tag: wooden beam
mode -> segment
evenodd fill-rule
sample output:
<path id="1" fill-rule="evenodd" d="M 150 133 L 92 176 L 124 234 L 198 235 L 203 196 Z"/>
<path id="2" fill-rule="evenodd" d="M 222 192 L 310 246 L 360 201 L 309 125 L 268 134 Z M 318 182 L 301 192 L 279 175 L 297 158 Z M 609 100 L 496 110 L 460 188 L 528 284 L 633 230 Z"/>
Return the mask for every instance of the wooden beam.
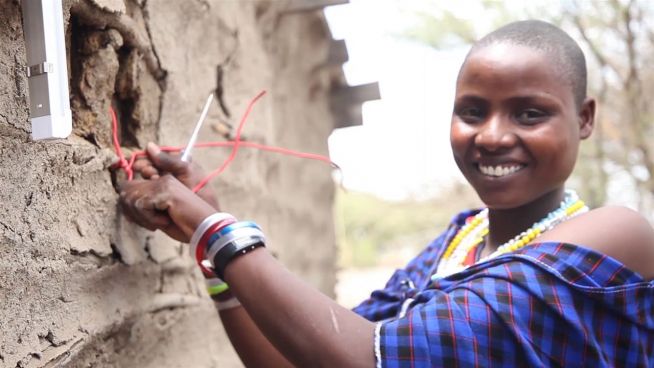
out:
<path id="1" fill-rule="evenodd" d="M 342 86 L 332 91 L 331 98 L 331 109 L 335 119 L 334 128 L 340 128 L 362 124 L 362 112 L 361 105 L 367 101 L 380 99 L 379 84 L 376 82 L 367 84 L 355 86 Z"/>
<path id="2" fill-rule="evenodd" d="M 334 129 L 343 128 L 347 127 L 354 126 L 362 125 L 362 108 L 359 104 L 358 106 L 350 106 L 349 108 L 338 111 L 333 111 L 334 119 Z"/>
<path id="3" fill-rule="evenodd" d="M 332 101 L 337 104 L 345 104 L 362 103 L 367 101 L 380 99 L 379 86 L 377 82 L 354 86 L 343 86 L 335 89 L 332 93 Z"/>
<path id="4" fill-rule="evenodd" d="M 327 60 L 328 65 L 337 65 L 340 67 L 344 63 L 348 61 L 349 59 L 348 51 L 346 45 L 345 40 L 333 40 L 330 44 L 328 58 L 328 62 Z"/>

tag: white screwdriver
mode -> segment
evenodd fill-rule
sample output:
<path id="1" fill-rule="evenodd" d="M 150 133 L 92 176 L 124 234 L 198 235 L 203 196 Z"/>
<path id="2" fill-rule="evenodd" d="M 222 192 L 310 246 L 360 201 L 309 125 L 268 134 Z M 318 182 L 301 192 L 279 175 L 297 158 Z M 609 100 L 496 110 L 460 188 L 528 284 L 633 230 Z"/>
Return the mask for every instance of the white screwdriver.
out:
<path id="1" fill-rule="evenodd" d="M 191 157 L 191 152 L 197 140 L 200 129 L 202 127 L 212 101 L 214 97 L 213 91 L 208 97 L 201 114 L 199 119 L 196 124 L 193 132 L 189 141 L 182 154 L 181 160 L 185 162 L 189 161 Z"/>

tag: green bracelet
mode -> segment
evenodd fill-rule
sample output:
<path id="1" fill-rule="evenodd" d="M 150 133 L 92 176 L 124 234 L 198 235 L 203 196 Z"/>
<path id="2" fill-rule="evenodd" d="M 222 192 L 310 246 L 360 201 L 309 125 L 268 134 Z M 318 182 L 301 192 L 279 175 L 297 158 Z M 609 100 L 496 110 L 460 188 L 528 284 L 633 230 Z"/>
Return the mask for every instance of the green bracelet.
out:
<path id="1" fill-rule="evenodd" d="M 228 284 L 226 283 L 220 283 L 220 284 L 209 286 L 208 285 L 207 290 L 210 296 L 215 296 L 220 294 L 228 290 L 229 288 Z"/>

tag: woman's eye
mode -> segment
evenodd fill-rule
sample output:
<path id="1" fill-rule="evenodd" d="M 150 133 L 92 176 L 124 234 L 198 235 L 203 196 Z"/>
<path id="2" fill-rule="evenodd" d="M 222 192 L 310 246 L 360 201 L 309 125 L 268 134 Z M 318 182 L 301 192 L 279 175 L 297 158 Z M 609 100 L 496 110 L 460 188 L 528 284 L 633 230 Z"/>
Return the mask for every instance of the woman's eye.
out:
<path id="1" fill-rule="evenodd" d="M 535 109 L 527 109 L 518 113 L 516 116 L 517 121 L 524 124 L 534 124 L 538 123 L 542 121 L 549 116 L 547 113 L 541 110 Z"/>
<path id="2" fill-rule="evenodd" d="M 483 112 L 480 108 L 474 107 L 465 107 L 463 108 L 462 108 L 457 111 L 457 115 L 462 119 L 466 121 L 477 121 L 483 118 Z"/>

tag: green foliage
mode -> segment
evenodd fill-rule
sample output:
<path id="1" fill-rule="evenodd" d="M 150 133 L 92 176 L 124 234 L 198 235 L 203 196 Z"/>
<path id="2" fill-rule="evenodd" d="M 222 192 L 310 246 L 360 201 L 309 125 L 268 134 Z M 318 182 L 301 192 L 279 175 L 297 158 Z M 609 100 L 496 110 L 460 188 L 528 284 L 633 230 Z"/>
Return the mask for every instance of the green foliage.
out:
<path id="1" fill-rule="evenodd" d="M 450 11 L 443 11 L 438 17 L 431 14 L 419 13 L 415 13 L 416 22 L 415 26 L 411 27 L 403 33 L 406 38 L 418 41 L 435 48 L 439 48 L 456 45 L 462 43 L 466 44 L 474 42 L 476 35 L 471 23 L 462 21 Z"/>
<path id="2" fill-rule="evenodd" d="M 471 20 L 460 6 L 451 8 L 446 3 L 435 1 L 428 1 L 426 7 L 412 11 L 411 14 L 414 19 L 413 24 L 402 33 L 403 37 L 414 40 L 438 49 L 456 46 L 472 44 L 490 30 L 518 18 L 516 11 L 510 11 L 506 1 L 483 0 L 478 2 L 470 2 L 466 3 L 475 9 L 471 12 L 484 13 L 484 21 L 480 22 Z"/>
<path id="3" fill-rule="evenodd" d="M 405 262 L 407 258 L 415 255 L 422 249 L 446 227 L 452 216 L 464 208 L 479 206 L 475 193 L 464 184 L 457 184 L 450 188 L 444 189 L 439 197 L 428 201 L 388 201 L 367 194 L 340 191 L 337 195 L 335 212 L 341 267 L 369 267 L 384 263 L 397 266 Z M 457 198 L 455 203 L 451 198 Z"/>

